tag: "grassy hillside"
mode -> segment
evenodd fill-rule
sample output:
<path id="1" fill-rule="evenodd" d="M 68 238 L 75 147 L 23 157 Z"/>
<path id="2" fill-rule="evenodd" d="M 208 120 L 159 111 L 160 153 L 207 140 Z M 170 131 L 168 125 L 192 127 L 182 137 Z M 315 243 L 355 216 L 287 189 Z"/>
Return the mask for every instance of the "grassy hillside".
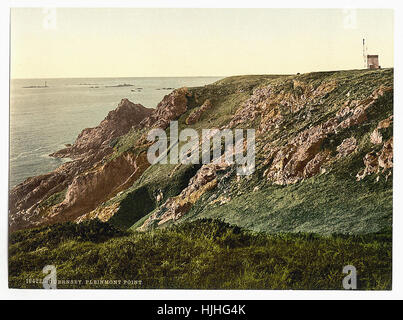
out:
<path id="1" fill-rule="evenodd" d="M 12 233 L 10 241 L 9 277 L 11 288 L 42 288 L 41 284 L 28 284 L 25 279 L 43 279 L 42 268 L 49 264 L 56 266 L 58 280 L 142 280 L 141 284 L 100 285 L 86 284 L 59 284 L 58 288 L 169 288 L 230 289 L 343 289 L 342 280 L 346 275 L 342 272 L 344 265 L 354 265 L 357 269 L 357 290 L 391 289 L 391 234 L 380 233 L 362 236 L 335 235 L 327 237 L 311 234 L 282 234 L 272 235 L 261 233 L 252 233 L 236 226 L 232 226 L 217 220 L 199 220 L 176 227 L 144 233 L 124 233 L 106 223 L 93 220 L 77 225 L 71 223 Z"/>
<path id="2" fill-rule="evenodd" d="M 357 183 L 349 179 L 338 179 L 333 175 L 323 175 L 292 186 L 275 186 L 263 187 L 256 191 L 247 186 L 239 188 L 241 193 L 222 205 L 219 201 L 206 207 L 205 203 L 211 203 L 217 196 L 213 192 L 207 193 L 183 220 L 187 221 L 202 218 L 213 218 L 222 219 L 232 224 L 240 225 L 255 231 L 280 232 L 313 232 L 323 234 L 341 233 L 350 234 L 370 233 L 379 231 L 392 225 L 392 180 L 375 182 L 375 178 L 369 178 L 367 183 Z"/>

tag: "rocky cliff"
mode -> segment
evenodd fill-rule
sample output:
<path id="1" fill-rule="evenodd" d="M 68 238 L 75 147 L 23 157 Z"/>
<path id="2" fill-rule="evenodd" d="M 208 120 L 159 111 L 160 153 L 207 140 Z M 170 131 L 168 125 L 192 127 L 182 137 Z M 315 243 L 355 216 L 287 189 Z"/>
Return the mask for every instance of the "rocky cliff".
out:
<path id="1" fill-rule="evenodd" d="M 314 73 L 286 76 L 249 76 L 231 77 L 203 87 L 177 89 L 165 97 L 153 111 L 124 99 L 96 128 L 84 129 L 73 145 L 50 155 L 56 157 L 68 157 L 72 160 L 51 173 L 28 179 L 10 192 L 10 229 L 14 230 L 63 221 L 81 221 L 98 218 L 124 228 L 142 231 L 203 217 L 220 219 L 258 231 L 306 231 L 324 233 L 356 233 L 375 232 L 391 226 L 392 211 L 393 123 L 393 70 L 360 70 Z M 145 138 L 149 129 L 157 127 L 168 130 L 170 120 L 178 120 L 181 129 L 187 127 L 199 130 L 203 128 L 254 128 L 256 132 L 256 169 L 252 176 L 242 177 L 236 175 L 235 165 L 224 164 L 184 165 L 158 164 L 150 166 L 146 158 L 146 151 L 150 144 Z"/>
<path id="2" fill-rule="evenodd" d="M 114 140 L 127 133 L 134 128 L 139 128 L 139 123 L 151 114 L 153 110 L 131 102 L 127 99 L 122 99 L 117 108 L 109 112 L 107 116 L 97 127 L 84 129 L 77 138 L 73 145 L 49 155 L 55 157 L 71 158 L 73 160 L 64 164 L 52 172 L 40 176 L 29 178 L 11 190 L 9 197 L 10 229 L 13 230 L 30 227 L 41 224 L 72 220 L 75 215 L 86 210 L 87 206 L 92 207 L 115 185 L 120 184 L 137 170 L 130 156 L 122 156 L 106 165 L 107 158 L 113 151 Z M 66 195 L 64 201 L 52 208 L 48 208 L 53 201 Z M 102 195 L 97 196 L 96 189 L 102 189 Z M 102 178 L 108 180 L 103 187 L 101 183 Z M 90 177 L 94 177 L 94 181 L 89 182 Z M 118 180 L 114 185 L 112 179 Z M 106 174 L 98 174 L 102 171 Z M 85 197 L 85 201 L 79 201 Z M 72 210 L 78 206 L 77 210 Z"/>

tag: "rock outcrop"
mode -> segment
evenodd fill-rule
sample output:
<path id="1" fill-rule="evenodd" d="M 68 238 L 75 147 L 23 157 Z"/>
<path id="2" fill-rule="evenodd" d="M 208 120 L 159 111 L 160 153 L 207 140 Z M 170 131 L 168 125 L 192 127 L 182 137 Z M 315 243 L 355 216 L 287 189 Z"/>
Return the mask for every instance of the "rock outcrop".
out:
<path id="1" fill-rule="evenodd" d="M 378 151 L 373 150 L 365 155 L 363 161 L 365 167 L 357 173 L 356 177 L 358 182 L 359 181 L 365 178 L 365 177 L 374 173 L 378 174 L 380 172 L 384 173 L 388 169 L 393 168 L 393 136 L 386 141 L 384 143 L 381 150 L 377 152 Z M 391 116 L 379 122 L 377 126 L 371 134 L 370 139 L 371 143 L 375 145 L 380 145 L 383 141 L 383 137 L 380 130 L 389 128 L 393 122 L 393 116 Z"/>
<path id="2" fill-rule="evenodd" d="M 354 137 L 350 137 L 343 140 L 342 142 L 336 149 L 338 153 L 337 157 L 342 157 L 346 156 L 350 154 L 355 150 L 357 146 L 357 142 L 355 138 Z"/>
<path id="3" fill-rule="evenodd" d="M 181 115 L 187 111 L 187 107 L 188 99 L 186 99 L 192 95 L 185 86 L 184 88 L 176 89 L 171 93 L 165 96 L 161 102 L 157 106 L 154 112 L 140 123 L 140 127 L 152 128 L 150 127 L 165 129 L 169 126 L 169 121 L 177 119 Z"/>
<path id="4" fill-rule="evenodd" d="M 52 208 L 44 222 L 49 223 L 71 221 L 95 209 L 99 204 L 132 185 L 135 180 L 140 176 L 149 165 L 145 151 L 136 156 L 130 153 L 125 153 L 118 157 L 98 167 L 94 170 L 81 174 L 75 177 L 69 186 L 64 201 Z"/>
<path id="5" fill-rule="evenodd" d="M 384 173 L 388 169 L 393 168 L 393 137 L 384 143 L 382 148 L 380 152 L 371 151 L 364 156 L 363 160 L 365 168 L 358 172 L 356 176 L 358 181 L 362 180 L 367 176 L 372 174 L 381 172 Z"/>
<path id="6" fill-rule="evenodd" d="M 292 113 L 296 113 L 303 108 L 320 101 L 324 97 L 333 91 L 337 86 L 336 81 L 324 82 L 315 89 L 309 84 L 294 80 L 292 83 L 293 91 L 286 90 L 283 85 L 276 86 L 270 85 L 256 88 L 251 96 L 236 112 L 230 123 L 230 127 L 234 127 L 240 124 L 250 122 L 261 116 L 260 124 L 258 128 L 258 132 L 262 132 L 267 131 L 275 127 L 280 125 L 285 114 Z"/>
<path id="7" fill-rule="evenodd" d="M 200 168 L 194 177 L 190 181 L 188 185 L 178 196 L 168 199 L 165 203 L 161 205 L 159 209 L 148 218 L 139 229 L 142 231 L 146 230 L 156 225 L 161 225 L 170 221 L 176 221 L 185 215 L 196 201 L 206 192 L 214 188 L 217 184 L 217 172 L 223 171 L 227 169 L 229 165 L 226 163 L 223 162 L 219 163 L 212 163 L 204 165 Z"/>
<path id="8" fill-rule="evenodd" d="M 68 157 L 73 159 L 51 172 L 40 176 L 29 178 L 11 190 L 9 196 L 9 223 L 11 231 L 42 224 L 51 221 L 68 221 L 63 216 L 65 207 L 74 208 L 76 201 L 72 201 L 70 206 L 65 205 L 68 200 L 63 201 L 63 205 L 50 212 L 43 213 L 41 204 L 52 195 L 68 188 L 67 197 L 73 199 L 78 197 L 72 197 L 73 190 L 78 190 L 74 186 L 80 185 L 80 190 L 86 188 L 81 174 L 92 169 L 104 160 L 106 156 L 112 153 L 111 141 L 128 132 L 131 128 L 136 126 L 153 112 L 153 109 L 146 108 L 138 104 L 134 104 L 127 99 L 123 99 L 116 109 L 110 112 L 104 120 L 96 127 L 83 130 L 74 144 L 51 155 L 55 157 Z M 97 192 L 90 197 L 89 193 L 83 192 L 79 196 L 83 198 L 87 197 L 94 198 Z M 70 215 L 85 213 L 85 206 L 78 212 L 65 214 Z M 110 167 L 106 164 L 105 166 L 95 170 L 99 172 Z M 127 169 L 130 175 L 137 169 L 134 165 L 132 169 Z M 104 172 L 104 179 L 109 180 L 108 173 Z M 113 183 L 106 183 L 107 186 L 113 186 Z M 111 170 L 110 175 L 117 174 Z M 110 192 L 112 188 L 104 188 Z M 126 170 L 123 165 L 120 170 Z M 122 178 L 121 174 L 116 176 Z M 119 181 L 120 185 L 124 181 Z"/>
<path id="9" fill-rule="evenodd" d="M 383 140 L 382 133 L 381 135 L 380 130 L 384 129 L 389 128 L 393 121 L 393 115 L 389 117 L 379 122 L 379 123 L 372 133 L 371 134 L 370 139 L 373 144 L 381 144 Z"/>
<path id="10" fill-rule="evenodd" d="M 197 108 L 190 113 L 186 120 L 185 119 L 186 124 L 190 125 L 195 123 L 198 122 L 202 114 L 206 111 L 212 108 L 212 104 L 210 100 L 208 98 L 203 104 L 203 105 L 198 108 Z"/>
<path id="11" fill-rule="evenodd" d="M 337 112 L 335 117 L 331 118 L 325 122 L 311 128 L 306 129 L 293 138 L 283 147 L 271 147 L 270 143 L 266 148 L 268 154 L 265 163 L 268 167 L 264 173 L 265 177 L 274 183 L 279 185 L 292 184 L 319 173 L 322 166 L 330 159 L 328 153 L 321 151 L 321 146 L 324 140 L 331 134 L 336 134 L 344 130 L 362 123 L 367 119 L 366 112 L 386 91 L 390 91 L 392 88 L 385 88 L 381 87 L 373 92 L 370 97 L 360 101 L 348 101 L 339 112 Z M 337 149 L 339 157 L 347 155 L 354 151 L 356 143 L 355 138 L 345 139 Z"/>

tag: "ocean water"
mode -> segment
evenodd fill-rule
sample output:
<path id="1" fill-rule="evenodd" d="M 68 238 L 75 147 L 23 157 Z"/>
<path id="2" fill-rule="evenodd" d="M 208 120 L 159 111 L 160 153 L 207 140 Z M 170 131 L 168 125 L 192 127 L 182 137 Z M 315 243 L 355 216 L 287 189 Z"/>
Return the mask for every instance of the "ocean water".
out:
<path id="1" fill-rule="evenodd" d="M 123 97 L 135 103 L 140 103 L 146 107 L 155 108 L 165 95 L 171 92 L 173 88 L 199 86 L 205 85 L 221 79 L 217 77 L 165 77 L 163 78 L 87 78 L 53 79 L 12 79 L 10 86 L 10 166 L 9 189 L 30 177 L 46 173 L 55 169 L 69 159 L 55 159 L 47 156 L 51 153 L 65 147 L 65 144 L 74 143 L 77 136 L 84 128 L 97 126 L 105 117 L 109 111 L 115 109 Z M 129 84 L 133 86 L 121 86 Z"/>

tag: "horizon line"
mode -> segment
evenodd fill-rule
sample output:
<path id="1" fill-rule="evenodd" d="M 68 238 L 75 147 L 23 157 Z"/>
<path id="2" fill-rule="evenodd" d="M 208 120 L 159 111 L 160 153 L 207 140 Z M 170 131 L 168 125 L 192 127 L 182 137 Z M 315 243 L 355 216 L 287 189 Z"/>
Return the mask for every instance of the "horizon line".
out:
<path id="1" fill-rule="evenodd" d="M 114 78 L 200 78 L 225 77 L 229 77 L 227 76 L 218 76 L 214 75 L 212 76 L 82 76 L 76 77 L 78 76 L 70 77 L 29 77 L 31 78 L 15 77 L 16 78 L 11 77 L 8 79 L 13 80 L 43 80 L 62 79 L 87 79 L 91 78 L 95 79 L 96 78 L 100 79 L 105 78 L 103 79 Z"/>
<path id="2" fill-rule="evenodd" d="M 70 77 L 48 77 L 26 78 L 18 77 L 15 78 L 9 77 L 10 80 L 41 80 L 64 79 L 82 79 L 97 78 L 101 79 L 114 78 L 218 78 L 222 78 L 240 76 L 265 75 L 291 75 L 298 74 L 299 72 L 293 73 L 247 73 L 243 74 L 221 75 L 211 75 L 189 76 L 82 76 L 76 77 L 78 76 Z M 315 73 L 326 72 L 351 71 L 358 70 L 372 70 L 365 68 L 353 68 L 351 69 L 324 70 L 319 70 L 299 73 L 301 74 Z M 394 69 L 394 66 L 384 67 L 380 68 L 380 70 L 389 69 Z"/>

